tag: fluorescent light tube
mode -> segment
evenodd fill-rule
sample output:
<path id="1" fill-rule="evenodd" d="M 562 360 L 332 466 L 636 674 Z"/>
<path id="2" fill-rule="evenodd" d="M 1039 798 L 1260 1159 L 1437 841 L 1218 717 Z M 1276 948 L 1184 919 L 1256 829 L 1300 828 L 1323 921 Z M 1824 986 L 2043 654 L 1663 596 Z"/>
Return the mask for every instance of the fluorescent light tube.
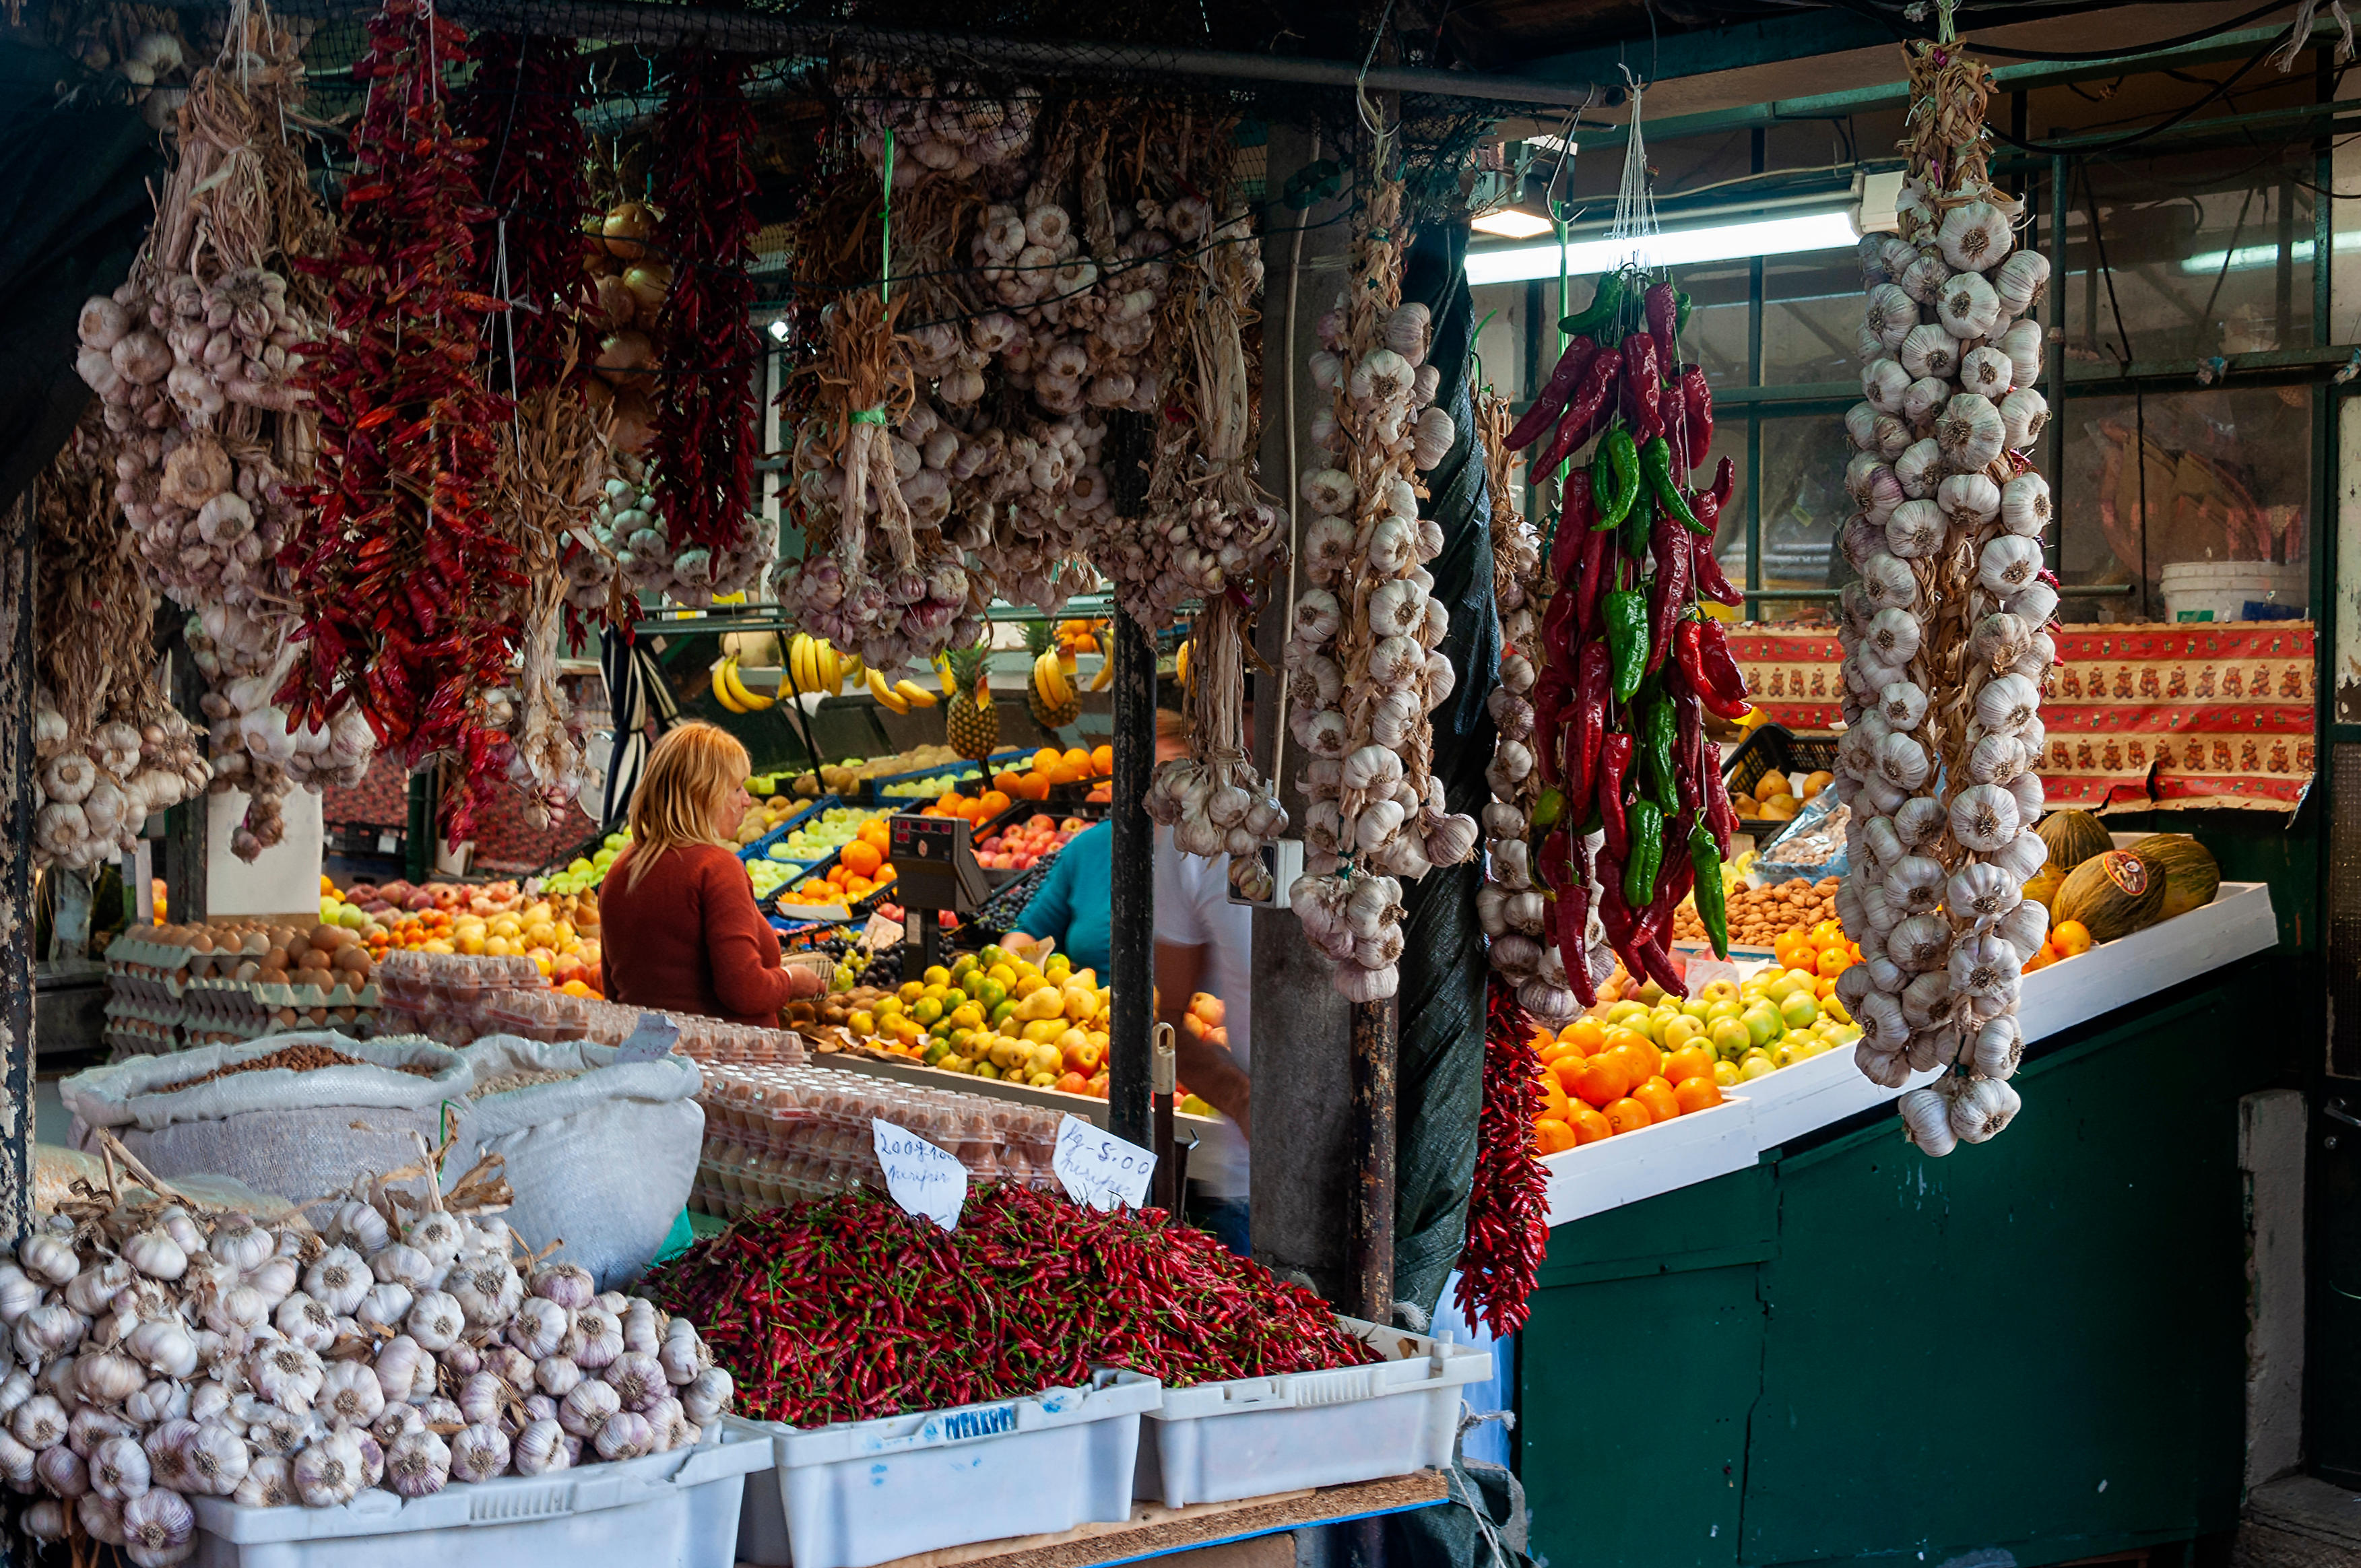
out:
<path id="1" fill-rule="evenodd" d="M 1528 239 L 1552 232 L 1553 225 L 1549 219 L 1516 207 L 1505 207 L 1471 219 L 1470 227 L 1477 232 L 1510 239 Z"/>
<path id="2" fill-rule="evenodd" d="M 1565 247 L 1564 267 L 1570 276 L 1602 272 L 1634 258 L 1647 268 L 1688 266 L 1723 260 L 1852 247 L 1858 238 L 1849 214 L 1841 210 L 1809 214 L 1766 217 L 1661 233 L 1641 241 L 1598 238 L 1571 243 Z M 1561 266 L 1559 247 L 1555 244 L 1469 252 L 1465 268 L 1471 286 L 1557 277 Z"/>
<path id="3" fill-rule="evenodd" d="M 2184 274 L 2202 276 L 2216 274 L 2225 270 L 2243 271 L 2276 266 L 2281 252 L 2276 244 L 2240 247 L 2234 251 L 2219 249 L 2190 256 L 2178 268 Z M 2336 232 L 2333 241 L 2333 253 L 2351 253 L 2361 250 L 2361 228 Z M 2306 264 L 2313 260 L 2314 242 L 2309 238 L 2294 242 L 2289 247 L 2291 264 Z"/>

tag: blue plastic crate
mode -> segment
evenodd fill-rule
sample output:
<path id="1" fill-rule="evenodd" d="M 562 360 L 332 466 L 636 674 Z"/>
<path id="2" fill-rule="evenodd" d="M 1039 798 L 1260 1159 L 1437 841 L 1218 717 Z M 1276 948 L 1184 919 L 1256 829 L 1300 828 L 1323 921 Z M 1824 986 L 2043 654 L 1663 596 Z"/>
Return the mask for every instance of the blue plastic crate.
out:
<path id="1" fill-rule="evenodd" d="M 735 853 L 742 862 L 766 857 L 769 847 L 782 839 L 809 818 L 829 807 L 851 804 L 834 795 L 825 795 L 813 799 L 755 841 L 740 847 Z"/>

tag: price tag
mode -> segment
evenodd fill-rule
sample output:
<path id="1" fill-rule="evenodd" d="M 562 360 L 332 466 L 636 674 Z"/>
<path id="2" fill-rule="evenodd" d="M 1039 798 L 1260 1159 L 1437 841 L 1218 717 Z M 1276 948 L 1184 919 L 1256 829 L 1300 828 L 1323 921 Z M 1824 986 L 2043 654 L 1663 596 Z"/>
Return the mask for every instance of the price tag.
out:
<path id="1" fill-rule="evenodd" d="M 1068 1113 L 1061 1121 L 1053 1156 L 1053 1169 L 1071 1200 L 1104 1212 L 1121 1204 L 1139 1207 L 1147 1197 L 1157 1157 L 1150 1151 L 1099 1129 L 1083 1120 Z"/>
<path id="2" fill-rule="evenodd" d="M 955 1229 L 969 1188 L 969 1172 L 954 1156 L 907 1130 L 881 1119 L 872 1118 L 875 1152 L 884 1171 L 889 1194 L 907 1213 L 930 1220 L 948 1232 Z"/>
<path id="3" fill-rule="evenodd" d="M 660 1060 L 670 1055 L 680 1032 L 676 1023 L 660 1014 L 642 1013 L 633 1032 L 618 1047 L 615 1063 Z"/>
<path id="4" fill-rule="evenodd" d="M 905 929 L 901 924 L 891 920 L 881 914 L 872 914 L 857 943 L 861 948 L 873 953 L 884 949 L 902 940 Z"/>

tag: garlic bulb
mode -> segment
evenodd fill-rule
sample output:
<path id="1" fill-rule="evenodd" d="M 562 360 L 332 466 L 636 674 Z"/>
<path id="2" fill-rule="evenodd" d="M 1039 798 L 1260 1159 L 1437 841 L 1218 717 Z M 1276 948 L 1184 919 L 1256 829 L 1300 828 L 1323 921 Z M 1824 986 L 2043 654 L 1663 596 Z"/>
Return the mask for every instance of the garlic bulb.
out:
<path id="1" fill-rule="evenodd" d="M 122 1503 L 119 1519 L 126 1556 L 139 1568 L 157 1568 L 183 1561 L 194 1552 L 195 1517 L 191 1506 L 181 1494 L 159 1487 Z"/>
<path id="2" fill-rule="evenodd" d="M 335 1431 L 313 1441 L 293 1457 L 291 1471 L 296 1490 L 306 1507 L 321 1508 L 336 1507 L 349 1500 L 361 1487 L 363 1462 L 357 1437 L 349 1431 Z"/>

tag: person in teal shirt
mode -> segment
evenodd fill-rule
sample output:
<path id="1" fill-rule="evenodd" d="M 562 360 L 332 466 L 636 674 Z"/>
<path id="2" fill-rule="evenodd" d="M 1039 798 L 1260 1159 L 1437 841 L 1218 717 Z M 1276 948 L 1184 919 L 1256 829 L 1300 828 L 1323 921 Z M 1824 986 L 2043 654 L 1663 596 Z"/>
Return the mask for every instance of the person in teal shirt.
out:
<path id="1" fill-rule="evenodd" d="M 1102 821 L 1078 833 L 1058 854 L 1037 893 L 1025 907 L 1007 938 L 1027 943 L 1044 938 L 1052 938 L 1076 967 L 1093 969 L 1104 983 L 1110 954 L 1112 822 Z"/>

